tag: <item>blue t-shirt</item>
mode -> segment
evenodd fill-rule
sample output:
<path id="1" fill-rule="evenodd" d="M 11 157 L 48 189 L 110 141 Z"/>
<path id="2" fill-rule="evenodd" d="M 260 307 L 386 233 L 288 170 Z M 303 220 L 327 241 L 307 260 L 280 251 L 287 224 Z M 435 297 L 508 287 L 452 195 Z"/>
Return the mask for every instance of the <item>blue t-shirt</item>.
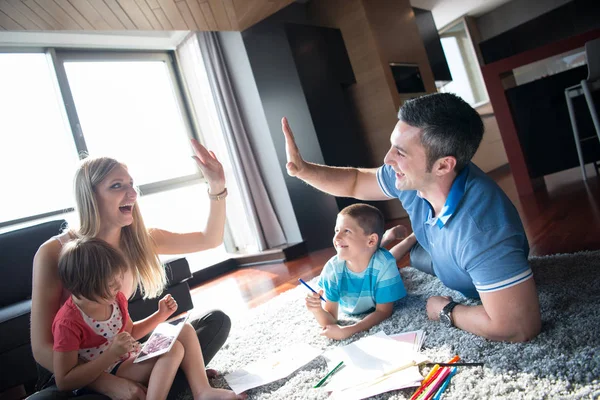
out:
<path id="1" fill-rule="evenodd" d="M 500 290 L 517 284 L 532 277 L 532 272 L 528 263 L 529 246 L 521 220 L 515 207 L 498 185 L 474 164 L 470 163 L 455 179 L 443 209 L 439 216 L 432 217 L 433 210 L 429 202 L 418 195 L 417 190 L 401 191 L 395 188 L 395 173 L 391 167 L 387 165 L 380 167 L 377 172 L 378 183 L 385 194 L 392 198 L 398 198 L 409 215 L 417 241 L 431 256 L 435 275 L 448 287 L 461 292 L 468 297 L 479 298 L 479 292 L 490 292 Z"/>
<path id="2" fill-rule="evenodd" d="M 347 314 L 358 314 L 367 312 L 375 308 L 376 304 L 382 304 L 396 301 L 407 295 L 406 291 L 397 267 L 396 261 L 391 253 L 384 248 L 380 248 L 372 256 L 368 266 L 363 272 L 356 273 L 347 268 L 344 260 L 339 259 L 337 255 L 331 258 L 326 264 L 320 274 L 319 285 L 324 291 L 324 296 L 327 301 L 338 302 L 340 310 Z"/>

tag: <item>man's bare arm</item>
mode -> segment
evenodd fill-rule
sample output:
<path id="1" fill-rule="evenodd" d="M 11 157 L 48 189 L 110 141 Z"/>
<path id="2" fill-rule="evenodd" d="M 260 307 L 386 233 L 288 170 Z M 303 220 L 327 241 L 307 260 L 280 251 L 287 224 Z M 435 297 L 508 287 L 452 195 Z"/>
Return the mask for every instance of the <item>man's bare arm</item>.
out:
<path id="1" fill-rule="evenodd" d="M 499 341 L 522 342 L 530 340 L 539 334 L 541 327 L 541 320 L 538 297 L 534 280 L 529 279 L 519 284 L 499 291 L 487 293 L 479 293 L 483 304 L 478 306 L 457 305 L 452 312 L 452 317 L 456 327 L 491 340 Z M 427 301 L 428 314 L 431 319 L 438 319 L 440 310 L 448 301 L 436 296 Z"/>
<path id="2" fill-rule="evenodd" d="M 376 174 L 376 169 L 333 167 L 307 162 L 302 159 L 300 152 L 295 142 L 294 136 L 286 118 L 282 118 L 282 128 L 286 142 L 286 146 L 287 162 L 286 167 L 289 175 L 296 177 L 316 188 L 329 194 L 339 197 L 351 197 L 363 200 L 389 200 L 378 185 Z"/>

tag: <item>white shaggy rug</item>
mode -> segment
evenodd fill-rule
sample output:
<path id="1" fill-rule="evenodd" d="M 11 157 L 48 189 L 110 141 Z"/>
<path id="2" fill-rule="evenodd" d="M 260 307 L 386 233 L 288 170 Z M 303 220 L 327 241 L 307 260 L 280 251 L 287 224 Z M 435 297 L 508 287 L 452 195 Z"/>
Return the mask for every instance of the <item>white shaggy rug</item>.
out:
<path id="1" fill-rule="evenodd" d="M 240 320 L 234 321 L 230 335 L 225 345 L 212 361 L 210 367 L 219 370 L 222 375 L 211 382 L 215 387 L 228 387 L 223 375 L 296 343 L 306 343 L 323 350 L 352 342 L 363 336 L 383 330 L 387 334 L 423 329 L 426 333 L 423 351 L 431 360 L 447 360 L 457 353 L 465 361 L 485 363 L 484 367 L 460 367 L 443 399 L 600 399 L 600 251 L 530 258 L 540 297 L 543 325 L 541 334 L 530 343 L 516 344 L 492 342 L 456 329 L 448 329 L 426 318 L 425 307 L 427 297 L 434 295 L 449 295 L 462 303 L 474 304 L 455 292 L 445 288 L 437 279 L 412 268 L 402 268 L 401 273 L 409 295 L 397 303 L 392 317 L 372 329 L 341 342 L 333 341 L 319 335 L 320 329 L 303 304 L 307 289 L 302 286 L 293 289 L 250 311 Z M 286 378 L 248 391 L 248 399 L 323 399 L 328 395 L 311 388 L 327 372 L 325 360 L 320 356 Z M 407 389 L 379 395 L 375 399 L 408 399 L 415 389 Z"/>

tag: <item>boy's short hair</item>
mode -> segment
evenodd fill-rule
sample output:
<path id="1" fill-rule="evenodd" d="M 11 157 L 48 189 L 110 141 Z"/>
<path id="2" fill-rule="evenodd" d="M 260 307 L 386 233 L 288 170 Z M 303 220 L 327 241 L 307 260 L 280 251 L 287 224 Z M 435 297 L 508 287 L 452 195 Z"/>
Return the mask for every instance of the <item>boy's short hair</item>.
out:
<path id="1" fill-rule="evenodd" d="M 128 270 L 128 265 L 120 251 L 102 240 L 94 238 L 89 239 L 76 239 L 64 245 L 59 257 L 58 268 L 59 277 L 64 288 L 77 297 L 81 297 L 91 300 L 109 299 L 112 293 L 111 285 L 116 277 Z"/>
<path id="2" fill-rule="evenodd" d="M 383 215 L 380 210 L 373 206 L 363 203 L 357 203 L 346 207 L 339 212 L 339 215 L 347 215 L 353 218 L 363 230 L 365 234 L 369 235 L 374 233 L 378 235 L 378 239 L 377 248 L 379 248 L 383 234 L 385 230 L 385 223 Z"/>

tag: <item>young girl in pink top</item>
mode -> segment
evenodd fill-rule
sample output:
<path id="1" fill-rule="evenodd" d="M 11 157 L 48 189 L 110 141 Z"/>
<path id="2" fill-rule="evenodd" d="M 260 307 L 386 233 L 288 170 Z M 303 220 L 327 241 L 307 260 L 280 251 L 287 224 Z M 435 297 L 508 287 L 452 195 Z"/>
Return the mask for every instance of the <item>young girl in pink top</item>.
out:
<path id="1" fill-rule="evenodd" d="M 107 372 L 148 386 L 147 399 L 162 399 L 166 398 L 176 373 L 185 355 L 184 346 L 177 340 L 170 351 L 160 356 L 136 364 L 132 363 L 140 348 L 138 340 L 174 313 L 178 305 L 169 294 L 159 301 L 159 310 L 144 320 L 133 323 L 129 315 L 127 299 L 120 290 L 123 275 L 129 268 L 120 251 L 99 239 L 76 239 L 65 245 L 59 259 L 59 276 L 63 287 L 72 294 L 60 309 L 55 317 L 52 328 L 54 339 L 54 371 L 58 388 L 62 390 L 74 390 L 85 386 L 96 380 L 102 372 Z"/>

